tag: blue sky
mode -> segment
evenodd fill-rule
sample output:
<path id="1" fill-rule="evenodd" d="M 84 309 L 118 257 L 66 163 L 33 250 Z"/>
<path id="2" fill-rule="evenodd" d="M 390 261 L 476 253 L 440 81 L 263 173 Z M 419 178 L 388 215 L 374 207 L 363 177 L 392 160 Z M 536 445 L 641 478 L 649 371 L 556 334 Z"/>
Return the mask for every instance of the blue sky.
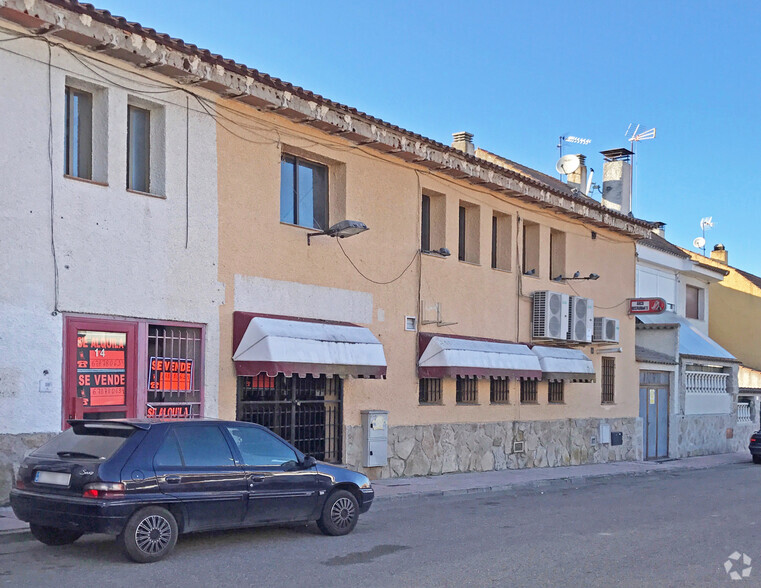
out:
<path id="1" fill-rule="evenodd" d="M 220 0 L 212 5 L 196 0 L 94 0 L 97 6 L 225 56 L 444 143 L 450 143 L 452 131 L 472 131 L 476 145 L 554 176 L 558 137 L 562 134 L 589 137 L 593 143 L 580 149 L 600 180 L 602 168 L 601 150 L 627 146 L 624 134 L 630 122 L 657 128 L 657 139 L 641 143 L 637 151 L 634 211 L 638 217 L 666 222 L 667 239 L 687 248 L 700 233 L 700 218 L 712 215 L 715 225 L 707 234 L 708 251 L 717 241 L 726 244 L 731 264 L 761 276 L 761 255 L 757 255 L 761 214 L 757 178 L 761 173 L 761 33 L 761 1 L 705 0 L 617 2 L 613 0 L 504 2 L 303 1 L 275 2 Z M 564 153 L 579 150 L 568 144 Z"/>

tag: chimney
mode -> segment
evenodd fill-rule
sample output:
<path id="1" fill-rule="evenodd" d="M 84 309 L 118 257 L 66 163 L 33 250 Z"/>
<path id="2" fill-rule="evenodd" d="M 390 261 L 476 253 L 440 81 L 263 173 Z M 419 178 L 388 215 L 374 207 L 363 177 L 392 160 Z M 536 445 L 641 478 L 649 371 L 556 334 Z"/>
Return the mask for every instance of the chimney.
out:
<path id="1" fill-rule="evenodd" d="M 654 225 L 655 225 L 652 230 L 653 233 L 663 238 L 665 238 L 665 224 L 667 223 L 659 222 L 655 222 Z"/>
<path id="2" fill-rule="evenodd" d="M 728 252 L 723 244 L 720 243 L 715 245 L 710 255 L 711 259 L 715 260 L 725 265 L 728 265 Z"/>
<path id="3" fill-rule="evenodd" d="M 583 193 L 586 193 L 587 183 L 587 169 L 585 162 L 586 157 L 581 154 L 577 154 L 580 164 L 578 168 L 573 172 L 567 175 L 567 184 L 571 187 L 577 189 Z"/>
<path id="4" fill-rule="evenodd" d="M 473 139 L 473 134 L 468 132 L 457 132 L 452 135 L 453 139 L 452 143 L 452 147 L 463 152 L 468 155 L 474 155 L 475 149 L 472 139 Z"/>
<path id="5" fill-rule="evenodd" d="M 631 158 L 633 152 L 625 148 L 619 148 L 600 152 L 604 157 L 603 178 L 602 205 L 626 215 L 630 215 L 632 211 L 631 206 Z"/>

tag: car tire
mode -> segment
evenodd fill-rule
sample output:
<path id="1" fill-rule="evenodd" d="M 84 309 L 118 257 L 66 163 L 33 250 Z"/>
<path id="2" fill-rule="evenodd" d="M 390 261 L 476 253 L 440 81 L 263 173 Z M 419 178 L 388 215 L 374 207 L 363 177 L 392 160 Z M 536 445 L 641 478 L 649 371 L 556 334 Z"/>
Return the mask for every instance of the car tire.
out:
<path id="1" fill-rule="evenodd" d="M 753 455 L 752 458 L 754 464 L 761 464 L 761 455 Z"/>
<path id="2" fill-rule="evenodd" d="M 160 507 L 147 507 L 139 510 L 131 516 L 118 538 L 127 557 L 133 561 L 140 563 L 148 563 L 158 561 L 170 553 L 175 546 L 178 536 L 178 526 L 175 518 L 167 509 Z"/>
<path id="3" fill-rule="evenodd" d="M 32 535 L 39 541 L 46 545 L 53 546 L 58 546 L 71 544 L 84 534 L 79 531 L 69 530 L 53 527 L 43 526 L 35 524 L 30 524 L 30 530 Z"/>
<path id="4" fill-rule="evenodd" d="M 319 528 L 324 534 L 332 536 L 339 536 L 348 534 L 353 530 L 357 523 L 359 515 L 359 505 L 355 496 L 350 492 L 346 490 L 337 490 L 330 494 L 323 507 L 321 516 L 317 523 Z"/>

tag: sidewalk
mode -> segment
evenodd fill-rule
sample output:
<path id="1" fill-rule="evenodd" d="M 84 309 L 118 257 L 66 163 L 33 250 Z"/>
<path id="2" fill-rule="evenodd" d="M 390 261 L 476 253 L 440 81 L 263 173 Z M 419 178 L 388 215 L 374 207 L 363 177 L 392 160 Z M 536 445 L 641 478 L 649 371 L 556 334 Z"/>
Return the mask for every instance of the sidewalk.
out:
<path id="1" fill-rule="evenodd" d="M 520 488 L 543 487 L 555 484 L 563 484 L 582 483 L 589 480 L 619 476 L 640 476 L 654 473 L 704 469 L 739 463 L 751 463 L 750 455 L 746 450 L 734 453 L 706 456 L 659 462 L 619 462 L 550 468 L 530 468 L 517 470 L 513 469 L 473 473 L 456 473 L 425 477 L 403 478 L 391 478 L 374 481 L 373 486 L 377 503 L 384 503 L 390 500 L 421 496 L 439 496 L 491 491 L 506 491 Z"/>
<path id="2" fill-rule="evenodd" d="M 426 477 L 404 478 L 392 478 L 374 481 L 375 502 L 383 504 L 396 500 L 413 497 L 455 495 L 477 492 L 506 491 L 522 488 L 537 488 L 560 484 L 584 483 L 584 481 L 619 476 L 640 476 L 656 473 L 706 469 L 730 464 L 750 463 L 750 456 L 746 450 L 735 453 L 688 458 L 661 462 L 618 462 L 551 468 L 536 468 L 469 473 L 448 474 Z M 29 536 L 28 525 L 16 519 L 10 507 L 0 507 L 0 541 L 21 539 Z"/>

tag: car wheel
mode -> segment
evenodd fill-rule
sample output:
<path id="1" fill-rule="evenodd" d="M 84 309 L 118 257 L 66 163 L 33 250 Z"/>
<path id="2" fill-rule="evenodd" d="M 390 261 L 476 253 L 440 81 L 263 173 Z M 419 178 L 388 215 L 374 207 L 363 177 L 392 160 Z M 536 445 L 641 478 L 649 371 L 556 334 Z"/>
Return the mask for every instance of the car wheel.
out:
<path id="1" fill-rule="evenodd" d="M 122 546 L 128 558 L 139 563 L 146 563 L 158 561 L 171 552 L 176 543 L 178 535 L 178 527 L 175 517 L 166 509 L 159 507 L 145 507 L 132 515 L 118 539 Z"/>
<path id="2" fill-rule="evenodd" d="M 761 464 L 761 455 L 754 455 L 752 457 L 754 465 L 755 464 Z"/>
<path id="3" fill-rule="evenodd" d="M 324 505 L 320 519 L 317 522 L 318 526 L 323 533 L 327 535 L 336 536 L 345 535 L 351 532 L 357 524 L 359 513 L 359 506 L 356 498 L 351 492 L 344 490 L 337 490 L 330 494 Z"/>
<path id="4" fill-rule="evenodd" d="M 82 532 L 32 524 L 30 524 L 30 530 L 32 535 L 38 540 L 46 545 L 53 546 L 67 545 L 74 542 L 84 534 Z"/>

